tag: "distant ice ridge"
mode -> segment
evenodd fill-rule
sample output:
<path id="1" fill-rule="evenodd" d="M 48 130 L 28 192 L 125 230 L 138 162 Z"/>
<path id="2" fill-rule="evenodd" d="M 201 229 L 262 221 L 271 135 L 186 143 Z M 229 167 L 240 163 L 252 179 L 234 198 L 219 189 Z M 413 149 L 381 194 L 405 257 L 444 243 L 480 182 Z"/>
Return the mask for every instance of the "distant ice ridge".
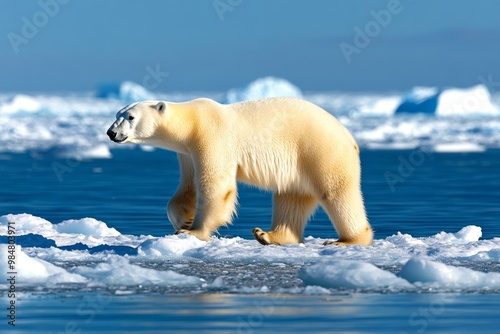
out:
<path id="1" fill-rule="evenodd" d="M 243 88 L 230 89 L 226 94 L 225 101 L 227 103 L 232 103 L 250 100 L 272 97 L 291 97 L 302 98 L 303 94 L 299 88 L 288 81 L 284 79 L 272 77 L 263 77 L 265 78 L 260 78 L 252 82 Z"/>
<path id="2" fill-rule="evenodd" d="M 429 237 L 415 238 L 410 235 L 398 233 L 384 239 L 375 239 L 372 246 L 333 247 L 323 246 L 324 239 L 307 237 L 304 244 L 264 247 L 253 240 L 214 237 L 207 243 L 189 235 L 170 235 L 163 237 L 125 235 L 101 221 L 90 218 L 64 221 L 55 225 L 45 219 L 27 214 L 0 216 L 0 257 L 6 258 L 7 223 L 12 220 L 16 223 L 20 282 L 25 289 L 63 289 L 72 284 L 79 288 L 104 288 L 121 293 L 135 293 L 144 287 L 185 288 L 201 291 L 225 291 L 243 293 L 268 292 L 274 291 L 307 294 L 328 293 L 336 289 L 350 289 L 372 291 L 407 292 L 434 291 L 500 292 L 500 273 L 496 272 L 500 256 L 500 238 L 481 240 L 481 227 L 467 226 L 455 233 L 442 232 Z M 296 285 L 285 287 L 280 275 L 286 275 L 288 281 L 295 276 Z M 276 283 L 274 287 L 263 279 L 255 281 L 254 277 L 268 277 Z M 6 261 L 0 261 L 1 276 L 6 274 Z M 5 283 L 0 283 L 0 290 L 6 289 Z"/>
<path id="3" fill-rule="evenodd" d="M 491 96 L 485 86 L 480 85 L 465 89 L 444 89 L 417 87 L 406 95 L 399 92 L 390 92 L 382 94 L 329 92 L 325 93 L 302 93 L 298 87 L 283 79 L 267 77 L 258 79 L 241 89 L 232 89 L 225 93 L 204 92 L 168 93 L 152 92 L 132 82 L 127 82 L 101 87 L 97 93 L 79 94 L 0 94 L 0 153 L 20 153 L 29 151 L 60 158 L 87 159 L 112 158 L 110 148 L 119 149 L 131 146 L 119 146 L 109 140 L 105 132 L 119 109 L 130 102 L 150 98 L 177 101 L 184 101 L 199 97 L 209 97 L 221 102 L 232 102 L 272 96 L 290 96 L 301 97 L 319 105 L 336 116 L 351 131 L 362 149 L 411 149 L 420 148 L 437 153 L 482 152 L 491 148 L 500 148 L 500 114 L 498 110 L 499 94 Z"/>

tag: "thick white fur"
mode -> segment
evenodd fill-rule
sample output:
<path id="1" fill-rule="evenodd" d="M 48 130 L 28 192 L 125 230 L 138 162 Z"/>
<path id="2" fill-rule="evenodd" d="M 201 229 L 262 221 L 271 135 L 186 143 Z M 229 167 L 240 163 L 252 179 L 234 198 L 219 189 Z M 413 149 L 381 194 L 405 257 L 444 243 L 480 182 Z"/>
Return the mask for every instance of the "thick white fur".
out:
<path id="1" fill-rule="evenodd" d="M 235 210 L 237 198 L 237 180 L 274 192 L 272 229 L 267 233 L 256 227 L 253 232 L 257 240 L 263 244 L 285 244 L 302 242 L 305 225 L 319 203 L 324 207 L 339 235 L 338 245 L 355 244 L 370 245 L 373 234 L 366 217 L 360 186 L 360 166 L 358 146 L 349 132 L 333 116 L 314 104 L 295 98 L 269 98 L 226 105 L 207 99 L 200 99 L 182 103 L 174 103 L 158 101 L 145 101 L 131 105 L 118 112 L 116 121 L 109 129 L 116 133 L 115 141 L 153 145 L 178 152 L 181 175 L 179 188 L 170 201 L 167 208 L 168 217 L 177 231 L 192 234 L 203 240 L 208 240 L 213 232 L 230 221 Z"/>

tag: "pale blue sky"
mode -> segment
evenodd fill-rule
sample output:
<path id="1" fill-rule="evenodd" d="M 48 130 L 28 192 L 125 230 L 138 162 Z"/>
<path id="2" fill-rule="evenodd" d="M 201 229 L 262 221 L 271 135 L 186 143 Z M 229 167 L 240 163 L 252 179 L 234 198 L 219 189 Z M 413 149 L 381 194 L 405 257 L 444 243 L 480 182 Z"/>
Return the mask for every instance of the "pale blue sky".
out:
<path id="1" fill-rule="evenodd" d="M 491 74 L 500 79 L 500 1 L 490 0 L 465 1 L 461 0 L 401 0 L 397 14 L 391 15 L 390 23 L 384 27 L 377 23 L 379 29 L 366 47 L 362 48 L 347 62 L 339 46 L 343 42 L 354 45 L 355 27 L 363 29 L 374 19 L 370 11 L 386 10 L 392 1 L 318 0 L 216 0 L 220 3 L 238 4 L 225 13 L 221 22 L 214 5 L 214 0 L 144 0 L 140 1 L 106 0 L 65 0 L 53 17 L 43 14 L 41 3 L 52 3 L 57 0 L 26 1 L 0 0 L 0 91 L 91 91 L 99 84 L 132 80 L 141 84 L 149 66 L 170 73 L 155 89 L 162 91 L 216 90 L 220 91 L 243 85 L 256 78 L 269 75 L 286 78 L 305 90 L 382 91 L 407 89 L 415 85 L 468 86 L 478 83 L 477 76 Z M 24 17 L 34 25 L 38 19 L 38 31 L 27 38 Z M 22 42 L 12 42 L 14 36 L 25 38 Z"/>

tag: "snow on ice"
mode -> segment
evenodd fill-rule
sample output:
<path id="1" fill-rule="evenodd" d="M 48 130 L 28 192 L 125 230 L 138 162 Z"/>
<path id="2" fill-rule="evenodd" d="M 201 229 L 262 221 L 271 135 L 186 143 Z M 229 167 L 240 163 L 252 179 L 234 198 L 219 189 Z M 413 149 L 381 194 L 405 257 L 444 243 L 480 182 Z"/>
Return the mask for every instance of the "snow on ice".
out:
<path id="1" fill-rule="evenodd" d="M 64 288 L 103 288 L 130 293 L 160 287 L 167 289 L 182 289 L 239 292 L 267 292 L 274 291 L 311 294 L 328 293 L 337 289 L 396 292 L 431 291 L 500 292 L 500 273 L 495 272 L 500 256 L 500 238 L 481 240 L 481 227 L 467 226 L 454 233 L 442 232 L 432 236 L 418 238 L 399 233 L 384 239 L 376 239 L 372 246 L 332 247 L 322 245 L 324 239 L 307 237 L 304 244 L 263 247 L 254 240 L 213 237 L 208 243 L 187 235 L 170 235 L 162 237 L 124 235 L 100 221 L 90 218 L 64 221 L 58 224 L 27 214 L 0 216 L 0 235 L 6 238 L 8 221 L 16 221 L 18 241 L 37 234 L 40 238 L 36 247 L 26 244 L 17 247 L 16 254 L 19 260 L 18 271 L 23 290 L 38 290 Z M 6 258 L 7 245 L 2 241 L 0 256 Z M 4 260 L 0 265 L 2 274 L 8 271 Z M 0 284 L 0 289 L 6 289 L 6 284 Z M 135 251 L 121 252 L 122 248 Z"/>

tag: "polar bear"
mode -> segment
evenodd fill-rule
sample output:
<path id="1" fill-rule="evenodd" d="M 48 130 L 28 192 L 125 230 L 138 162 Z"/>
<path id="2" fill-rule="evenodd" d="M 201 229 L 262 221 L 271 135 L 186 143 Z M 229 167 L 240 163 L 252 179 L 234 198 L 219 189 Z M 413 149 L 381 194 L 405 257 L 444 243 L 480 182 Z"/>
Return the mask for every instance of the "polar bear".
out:
<path id="1" fill-rule="evenodd" d="M 106 133 L 115 143 L 134 143 L 151 145 L 177 152 L 181 173 L 180 185 L 167 206 L 167 215 L 177 233 L 187 233 L 207 241 L 218 228 L 231 222 L 237 204 L 237 181 L 273 191 L 273 209 L 271 229 L 266 232 L 257 226 L 252 232 L 257 241 L 264 245 L 283 245 L 303 242 L 303 232 L 309 218 L 319 204 L 326 210 L 339 236 L 338 241 L 328 241 L 324 244 L 347 245 L 357 244 L 366 245 L 372 244 L 373 233 L 366 216 L 360 185 L 360 163 L 358 146 L 349 131 L 329 113 L 312 103 L 296 98 L 268 98 L 224 105 L 209 99 L 199 99 L 182 103 L 174 103 L 162 101 L 145 101 L 131 104 L 117 112 L 116 119 Z"/>

